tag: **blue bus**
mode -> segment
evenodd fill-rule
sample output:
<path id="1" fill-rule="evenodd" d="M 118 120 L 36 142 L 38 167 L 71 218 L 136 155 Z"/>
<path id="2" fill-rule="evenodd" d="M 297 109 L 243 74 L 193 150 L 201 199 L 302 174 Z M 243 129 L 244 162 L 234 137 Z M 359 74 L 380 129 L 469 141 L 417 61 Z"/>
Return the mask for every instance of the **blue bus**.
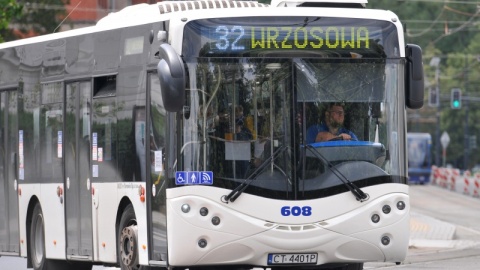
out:
<path id="1" fill-rule="evenodd" d="M 432 156 L 431 149 L 432 139 L 430 133 L 407 133 L 407 140 L 408 162 L 408 175 L 410 183 L 423 184 L 428 183 L 430 179 L 432 162 Z"/>

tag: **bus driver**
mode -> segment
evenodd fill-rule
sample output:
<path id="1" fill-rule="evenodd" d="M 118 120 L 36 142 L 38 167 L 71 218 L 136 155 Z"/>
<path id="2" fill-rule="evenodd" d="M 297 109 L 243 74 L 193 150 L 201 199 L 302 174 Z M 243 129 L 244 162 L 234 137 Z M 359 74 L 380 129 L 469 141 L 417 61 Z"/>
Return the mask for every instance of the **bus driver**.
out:
<path id="1" fill-rule="evenodd" d="M 306 140 L 307 144 L 318 142 L 333 140 L 353 140 L 357 141 L 358 139 L 355 134 L 351 131 L 343 127 L 345 112 L 343 105 L 339 103 L 330 103 L 327 108 L 325 112 L 325 118 L 322 123 L 311 126 L 307 129 Z"/>

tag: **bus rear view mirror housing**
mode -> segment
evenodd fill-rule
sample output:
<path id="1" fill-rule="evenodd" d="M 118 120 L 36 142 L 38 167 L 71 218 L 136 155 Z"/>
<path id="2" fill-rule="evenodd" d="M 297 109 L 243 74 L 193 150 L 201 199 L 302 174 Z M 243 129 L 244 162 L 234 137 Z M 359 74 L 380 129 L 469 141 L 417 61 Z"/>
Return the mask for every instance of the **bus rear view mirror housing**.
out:
<path id="1" fill-rule="evenodd" d="M 406 49 L 406 82 L 406 107 L 413 109 L 418 109 L 423 106 L 424 94 L 424 79 L 422 57 L 422 52 L 421 48 L 417 45 L 411 44 L 407 44 Z"/>
<path id="2" fill-rule="evenodd" d="M 157 76 L 158 74 L 161 89 L 162 97 L 165 109 L 170 112 L 179 112 L 183 107 L 185 99 L 185 71 L 183 61 L 173 48 L 168 43 L 164 43 L 159 46 L 159 56 L 160 60 L 157 66 Z"/>

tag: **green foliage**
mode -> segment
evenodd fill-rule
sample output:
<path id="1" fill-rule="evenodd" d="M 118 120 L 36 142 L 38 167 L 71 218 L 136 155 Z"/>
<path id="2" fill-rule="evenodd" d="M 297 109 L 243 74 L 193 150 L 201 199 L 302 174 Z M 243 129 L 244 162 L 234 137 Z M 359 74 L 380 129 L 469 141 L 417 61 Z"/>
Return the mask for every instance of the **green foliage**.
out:
<path id="1" fill-rule="evenodd" d="M 480 115 L 480 26 L 478 22 L 480 18 L 480 10 L 477 6 L 478 2 L 474 1 L 470 4 L 441 1 L 409 1 L 369 0 L 368 8 L 388 9 L 397 14 L 405 29 L 406 42 L 421 45 L 423 52 L 426 90 L 428 94 L 428 88 L 436 86 L 435 73 L 435 67 L 428 65 L 433 57 L 440 57 L 441 61 L 439 67 L 439 86 L 441 94 L 440 117 L 440 134 L 444 131 L 449 133 L 451 140 L 447 150 L 447 162 L 458 168 L 468 169 L 480 162 L 480 149 L 474 149 L 464 150 L 469 147 L 464 141 L 470 136 L 480 134 L 480 124 L 477 120 Z M 439 144 L 439 139 L 435 137 L 437 126 L 436 120 L 437 109 L 426 106 L 415 112 L 409 112 L 409 115 L 417 115 L 409 122 L 408 131 L 427 132 L 432 134 L 434 149 L 438 149 L 435 144 Z M 460 88 L 464 98 L 470 98 L 474 100 L 462 100 L 462 108 L 457 110 L 451 109 L 450 102 L 451 88 Z M 464 164 L 465 156 L 469 162 Z M 428 104 L 427 96 L 424 104 Z M 439 156 L 442 152 L 435 151 Z M 430 123 L 427 119 L 433 119 Z"/>
<path id="2" fill-rule="evenodd" d="M 12 18 L 14 18 L 20 14 L 21 14 L 22 6 L 18 4 L 15 0 L 0 0 L 0 7 L 2 7 L 0 10 L 0 43 L 4 41 L 2 34 L 3 31 L 6 30 Z"/>
<path id="3" fill-rule="evenodd" d="M 431 44 L 440 49 L 441 53 L 446 54 L 463 49 L 469 45 L 473 37 L 478 31 L 474 25 L 480 18 L 480 13 L 477 7 L 474 3 L 470 4 L 458 3 L 458 4 L 441 1 L 402 1 L 380 0 L 370 0 L 367 6 L 368 8 L 383 9 L 390 10 L 398 15 L 404 26 L 406 39 L 407 43 L 412 43 L 420 45 L 423 48 Z"/>
<path id="4" fill-rule="evenodd" d="M 4 37 L 5 41 L 9 41 L 21 38 L 13 30 L 13 28 L 20 33 L 26 35 L 41 35 L 51 33 L 53 33 L 64 17 L 66 16 L 65 5 L 69 3 L 69 0 L 0 0 L 0 7 L 12 5 L 14 12 L 10 11 L 11 15 L 7 19 L 0 15 L 0 37 Z M 7 28 L 9 24 L 16 26 Z M 1 25 L 3 21 L 5 24 Z"/>
<path id="5" fill-rule="evenodd" d="M 34 1 L 28 0 L 22 0 L 18 2 L 24 3 L 24 7 L 23 14 L 21 19 L 16 22 L 20 24 L 20 31 L 25 32 L 31 30 L 40 35 L 50 33 L 52 33 L 59 24 L 59 23 L 66 14 L 65 7 L 66 1 L 62 0 L 38 0 Z"/>

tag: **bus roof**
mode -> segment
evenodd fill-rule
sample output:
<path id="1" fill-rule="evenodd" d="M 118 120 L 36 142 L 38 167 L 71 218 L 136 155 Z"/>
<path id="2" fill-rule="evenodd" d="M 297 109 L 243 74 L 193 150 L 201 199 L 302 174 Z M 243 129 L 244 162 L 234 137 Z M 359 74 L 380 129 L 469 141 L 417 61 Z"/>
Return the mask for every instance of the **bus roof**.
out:
<path id="1" fill-rule="evenodd" d="M 115 13 L 111 13 L 107 16 L 101 19 L 97 24 L 97 26 L 107 26 L 114 27 L 118 25 L 125 25 L 125 23 L 132 24 L 132 21 L 136 21 L 141 20 L 140 24 L 150 23 L 159 20 L 159 14 L 166 14 L 190 10 L 198 10 L 228 8 L 245 8 L 268 7 L 268 5 L 259 3 L 255 1 L 236 1 L 230 0 L 226 1 L 216 0 L 201 0 L 199 1 L 170 1 L 160 2 L 152 5 L 144 4 L 133 5 L 125 8 Z"/>
<path id="2" fill-rule="evenodd" d="M 318 7 L 322 6 L 329 7 L 360 7 L 365 8 L 368 1 L 366 0 L 272 0 L 270 4 L 273 7 L 288 6 L 286 7 L 297 6 L 314 6 Z"/>

